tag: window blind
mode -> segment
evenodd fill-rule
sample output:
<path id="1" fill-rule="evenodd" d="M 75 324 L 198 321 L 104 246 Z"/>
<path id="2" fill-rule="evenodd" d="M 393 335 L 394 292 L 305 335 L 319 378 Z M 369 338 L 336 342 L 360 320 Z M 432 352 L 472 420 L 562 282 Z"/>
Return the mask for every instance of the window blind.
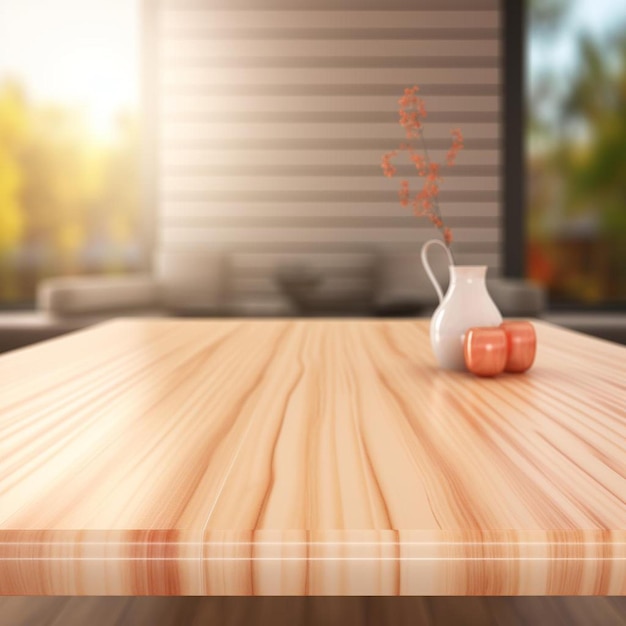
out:
<path id="1" fill-rule="evenodd" d="M 450 128 L 461 127 L 466 144 L 454 167 L 446 171 L 440 197 L 442 212 L 454 235 L 456 262 L 489 264 L 491 277 L 501 272 L 501 123 L 500 12 L 498 0 L 355 0 L 351 2 L 339 0 L 157 0 L 155 21 L 157 66 L 156 87 L 157 246 L 161 251 L 222 250 L 231 255 L 233 289 L 238 295 L 271 296 L 279 289 L 273 275 L 276 267 L 294 262 L 322 269 L 332 280 L 348 280 L 371 253 L 418 252 L 422 242 L 437 235 L 432 225 L 399 205 L 397 191 L 403 177 L 418 183 L 414 167 L 399 157 L 395 179 L 383 178 L 380 157 L 405 139 L 398 122 L 397 101 L 406 86 L 418 84 L 428 110 L 424 131 L 432 158 L 442 162 L 450 145 Z"/>

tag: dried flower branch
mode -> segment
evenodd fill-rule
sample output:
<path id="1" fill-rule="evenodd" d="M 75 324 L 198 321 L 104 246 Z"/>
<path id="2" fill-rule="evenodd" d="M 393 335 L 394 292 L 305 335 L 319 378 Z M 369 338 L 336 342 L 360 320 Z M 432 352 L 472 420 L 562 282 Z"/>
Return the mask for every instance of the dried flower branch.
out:
<path id="1" fill-rule="evenodd" d="M 421 190 L 412 198 L 408 180 L 402 180 L 398 194 L 400 203 L 404 207 L 411 205 L 415 216 L 426 217 L 441 231 L 445 243 L 449 249 L 453 239 L 451 230 L 445 224 L 440 211 L 439 202 L 439 192 L 443 179 L 441 175 L 441 165 L 431 160 L 423 133 L 423 121 L 428 115 L 423 99 L 417 96 L 418 86 L 404 89 L 404 94 L 399 100 L 399 123 L 405 130 L 408 143 L 403 143 L 396 149 L 384 154 L 381 161 L 383 173 L 386 177 L 392 177 L 398 172 L 392 161 L 401 151 L 409 154 L 410 161 L 414 164 L 419 177 L 424 180 Z M 454 165 L 458 154 L 464 146 L 461 129 L 451 129 L 452 144 L 446 155 L 446 166 L 450 167 Z M 411 140 L 419 140 L 421 153 L 417 151 Z"/>

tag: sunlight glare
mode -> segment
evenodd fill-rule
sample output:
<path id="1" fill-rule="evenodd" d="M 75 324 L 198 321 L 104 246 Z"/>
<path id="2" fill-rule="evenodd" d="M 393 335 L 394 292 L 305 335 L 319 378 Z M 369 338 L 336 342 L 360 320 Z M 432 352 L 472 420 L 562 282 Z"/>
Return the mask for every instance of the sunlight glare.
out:
<path id="1" fill-rule="evenodd" d="M 88 128 L 97 137 L 104 139 L 113 131 L 117 115 L 122 111 L 135 110 L 138 102 L 138 56 L 139 22 L 137 0 L 19 0 L 0 0 L 0 81 L 10 77 L 18 80 L 34 100 L 43 104 L 54 103 L 75 108 L 84 114 Z"/>

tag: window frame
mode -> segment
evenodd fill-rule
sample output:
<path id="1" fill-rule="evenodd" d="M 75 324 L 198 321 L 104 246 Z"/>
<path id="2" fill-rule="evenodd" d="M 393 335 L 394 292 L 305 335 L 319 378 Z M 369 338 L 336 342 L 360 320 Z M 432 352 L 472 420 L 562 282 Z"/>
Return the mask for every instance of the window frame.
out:
<path id="1" fill-rule="evenodd" d="M 502 18 L 501 36 L 502 108 L 502 149 L 503 161 L 501 174 L 503 187 L 502 196 L 503 234 L 502 243 L 503 273 L 505 277 L 521 279 L 526 276 L 526 244 L 525 225 L 526 191 L 525 146 L 524 138 L 525 130 L 524 86 L 525 66 L 526 0 L 513 1 L 501 0 L 500 14 Z"/>

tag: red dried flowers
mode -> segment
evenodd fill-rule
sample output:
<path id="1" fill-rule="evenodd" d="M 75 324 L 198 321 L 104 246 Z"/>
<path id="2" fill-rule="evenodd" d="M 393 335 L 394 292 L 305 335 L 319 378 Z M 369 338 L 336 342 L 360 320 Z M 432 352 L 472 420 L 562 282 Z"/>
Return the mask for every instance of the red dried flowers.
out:
<path id="1" fill-rule="evenodd" d="M 404 89 L 404 94 L 399 100 L 399 123 L 405 130 L 409 143 L 403 143 L 397 149 L 383 155 L 381 162 L 383 172 L 386 177 L 393 177 L 397 171 L 391 160 L 398 155 L 399 151 L 407 152 L 419 175 L 424 181 L 422 188 L 412 199 L 408 180 L 401 181 L 400 188 L 398 193 L 400 204 L 405 207 L 411 205 L 415 215 L 427 217 L 441 231 L 445 243 L 449 247 L 453 240 L 450 228 L 445 225 L 439 207 L 438 195 L 442 181 L 440 164 L 431 160 L 428 152 L 423 133 L 423 119 L 428 115 L 423 100 L 416 95 L 419 90 L 418 85 Z M 446 155 L 446 166 L 453 166 L 460 150 L 464 147 L 462 134 L 460 129 L 453 129 L 450 134 L 452 135 L 452 144 Z M 421 142 L 422 154 L 418 153 L 410 140 L 417 139 Z"/>
<path id="2" fill-rule="evenodd" d="M 453 166 L 455 162 L 458 153 L 464 146 L 463 141 L 463 137 L 460 129 L 453 129 L 450 134 L 451 134 L 453 138 L 453 142 L 451 147 L 448 152 L 446 158 L 446 162 L 448 166 Z"/>

